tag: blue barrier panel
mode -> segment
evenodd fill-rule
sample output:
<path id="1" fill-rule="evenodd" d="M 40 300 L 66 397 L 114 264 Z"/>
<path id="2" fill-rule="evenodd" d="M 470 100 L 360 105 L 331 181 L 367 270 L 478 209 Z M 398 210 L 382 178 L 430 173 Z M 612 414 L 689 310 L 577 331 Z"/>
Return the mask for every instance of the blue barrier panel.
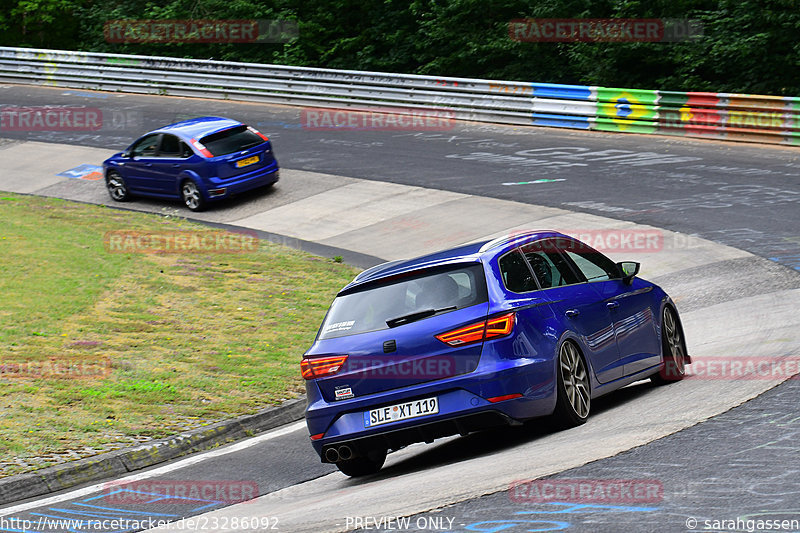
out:
<path id="1" fill-rule="evenodd" d="M 585 100 L 590 100 L 592 96 L 592 90 L 590 86 L 572 85 L 553 84 L 545 83 L 533 83 L 533 96 L 536 97 L 562 99 Z"/>
<path id="2" fill-rule="evenodd" d="M 532 116 L 533 117 L 532 124 L 539 126 L 561 127 L 583 129 L 590 129 L 590 121 L 589 117 L 582 117 L 571 115 L 545 114 L 539 113 L 533 113 Z"/>

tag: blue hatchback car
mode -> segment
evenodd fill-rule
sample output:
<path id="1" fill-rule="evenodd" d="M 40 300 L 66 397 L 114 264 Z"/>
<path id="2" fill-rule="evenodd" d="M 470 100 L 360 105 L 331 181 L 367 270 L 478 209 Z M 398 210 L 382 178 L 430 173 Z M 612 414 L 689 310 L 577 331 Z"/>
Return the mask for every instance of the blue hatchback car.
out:
<path id="1" fill-rule="evenodd" d="M 106 184 L 111 198 L 116 201 L 127 201 L 133 196 L 181 199 L 190 210 L 201 211 L 211 202 L 219 200 L 260 187 L 271 186 L 279 180 L 279 169 L 269 139 L 254 128 L 231 119 L 216 117 L 200 117 L 172 124 L 150 132 L 139 138 L 123 152 L 115 154 L 103 163 Z"/>
<path id="2" fill-rule="evenodd" d="M 386 263 L 364 271 L 338 293 L 301 365 L 308 398 L 306 417 L 312 443 L 323 462 L 334 463 L 350 477 L 371 474 L 381 469 L 388 451 L 413 443 L 504 425 L 515 425 L 534 417 L 549 416 L 561 427 L 572 427 L 586 422 L 593 399 L 647 377 L 660 384 L 681 379 L 689 362 L 677 308 L 667 294 L 656 285 L 636 277 L 640 264 L 633 262 L 616 263 L 580 241 L 553 231 L 521 232 L 487 242 L 472 244 L 410 260 Z"/>

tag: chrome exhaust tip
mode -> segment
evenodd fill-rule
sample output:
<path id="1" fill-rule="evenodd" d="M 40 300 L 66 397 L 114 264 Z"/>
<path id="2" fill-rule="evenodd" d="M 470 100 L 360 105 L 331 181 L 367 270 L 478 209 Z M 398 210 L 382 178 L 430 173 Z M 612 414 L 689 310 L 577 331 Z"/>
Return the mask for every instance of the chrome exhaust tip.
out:
<path id="1" fill-rule="evenodd" d="M 350 459 L 354 456 L 351 449 L 348 445 L 344 445 L 338 448 L 338 453 L 339 459 L 345 461 Z"/>
<path id="2" fill-rule="evenodd" d="M 337 463 L 340 459 L 340 455 L 336 448 L 331 447 L 327 449 L 325 453 L 325 460 L 331 463 Z"/>

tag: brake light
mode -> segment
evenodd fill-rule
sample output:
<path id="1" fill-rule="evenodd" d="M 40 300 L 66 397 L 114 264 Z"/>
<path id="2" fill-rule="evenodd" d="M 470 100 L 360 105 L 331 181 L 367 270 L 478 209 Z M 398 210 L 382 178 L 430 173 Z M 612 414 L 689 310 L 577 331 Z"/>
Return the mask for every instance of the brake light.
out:
<path id="1" fill-rule="evenodd" d="M 247 126 L 247 129 L 253 133 L 259 136 L 265 141 L 269 141 L 268 137 L 263 134 L 254 128 L 250 126 Z"/>
<path id="2" fill-rule="evenodd" d="M 343 366 L 349 355 L 343 355 L 341 356 L 315 357 L 309 358 L 304 358 L 301 362 L 301 373 L 303 378 L 308 380 L 333 375 L 339 371 Z"/>
<path id="3" fill-rule="evenodd" d="M 451 346 L 459 346 L 505 336 L 509 335 L 512 332 L 515 321 L 515 313 L 512 312 L 501 316 L 492 318 L 437 335 L 437 339 Z"/>
<path id="4" fill-rule="evenodd" d="M 210 158 L 214 157 L 212 153 L 201 143 L 196 139 L 191 139 L 191 144 L 205 157 Z"/>
<path id="5" fill-rule="evenodd" d="M 310 435 L 310 439 L 313 441 L 315 440 L 319 440 L 324 437 L 324 433 L 318 433 L 320 434 Z"/>

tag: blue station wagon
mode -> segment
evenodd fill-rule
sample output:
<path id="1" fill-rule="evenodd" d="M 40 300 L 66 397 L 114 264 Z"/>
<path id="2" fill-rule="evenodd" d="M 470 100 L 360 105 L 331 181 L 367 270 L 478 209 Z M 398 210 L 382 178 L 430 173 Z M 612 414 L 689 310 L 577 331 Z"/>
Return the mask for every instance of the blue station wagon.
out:
<path id="1" fill-rule="evenodd" d="M 386 263 L 362 272 L 337 294 L 310 349 L 302 357 L 301 368 L 307 391 L 306 418 L 312 445 L 323 462 L 334 463 L 347 475 L 360 477 L 380 470 L 389 451 L 414 443 L 504 425 L 515 425 L 532 418 L 547 416 L 560 427 L 572 427 L 586 422 L 593 399 L 646 377 L 660 384 L 682 379 L 690 362 L 676 305 L 660 287 L 637 277 L 638 262 L 617 263 L 578 240 L 554 231 L 520 232 L 490 241 L 468 245 L 409 260 Z"/>
<path id="2" fill-rule="evenodd" d="M 123 152 L 115 154 L 103 163 L 106 185 L 112 200 L 125 202 L 134 196 L 179 199 L 192 211 L 202 211 L 209 203 L 258 188 L 273 186 L 279 179 L 279 169 L 269 139 L 254 128 L 231 119 L 216 117 L 200 117 L 172 124 L 150 132 L 139 138 Z"/>

